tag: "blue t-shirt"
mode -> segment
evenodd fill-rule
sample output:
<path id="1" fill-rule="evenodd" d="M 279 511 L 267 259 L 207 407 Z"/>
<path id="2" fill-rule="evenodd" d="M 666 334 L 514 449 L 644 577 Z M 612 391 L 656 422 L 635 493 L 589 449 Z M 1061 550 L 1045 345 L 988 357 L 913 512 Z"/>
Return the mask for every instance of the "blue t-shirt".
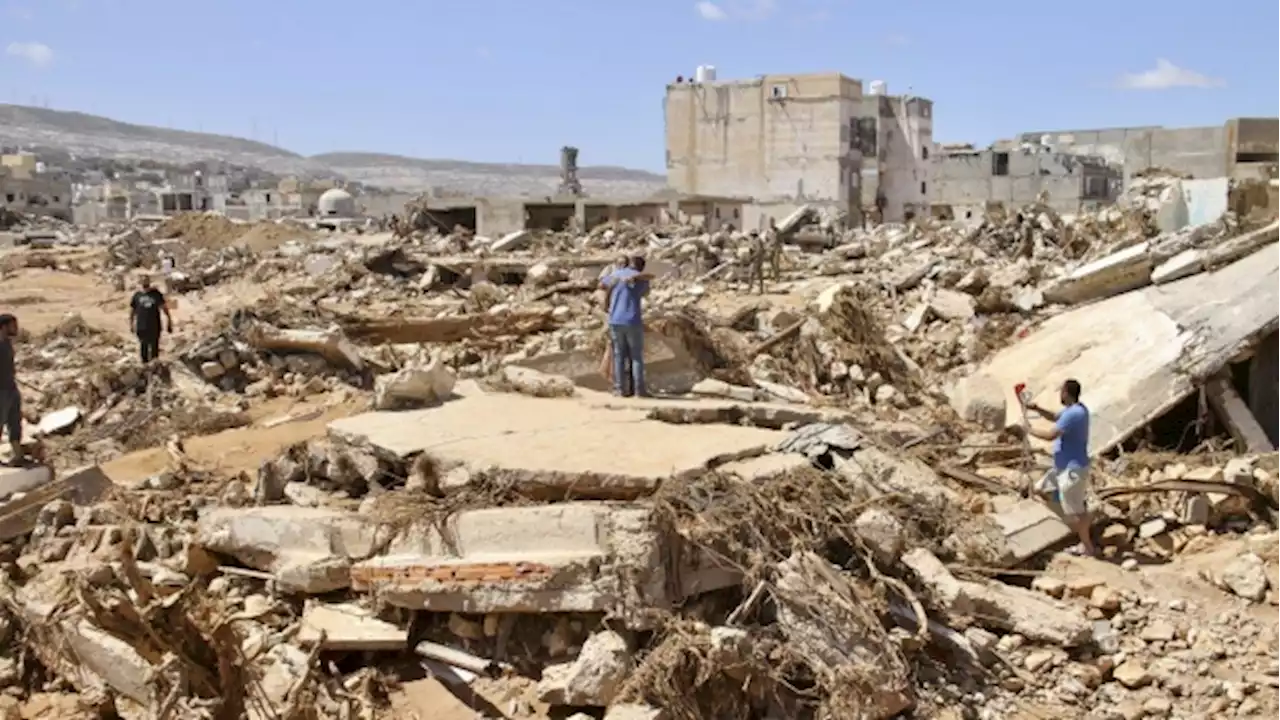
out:
<path id="1" fill-rule="evenodd" d="M 627 279 L 640 274 L 632 268 L 622 268 L 611 273 L 601 284 L 608 289 L 610 295 L 609 324 L 631 326 L 642 324 L 642 299 L 648 291 L 648 282 L 643 280 L 628 284 Z"/>
<path id="2" fill-rule="evenodd" d="M 1088 440 L 1090 429 L 1090 418 L 1088 408 L 1080 403 L 1076 403 L 1062 410 L 1054 426 L 1061 431 L 1061 435 L 1053 441 L 1053 456 L 1055 469 L 1081 469 L 1089 466 Z"/>

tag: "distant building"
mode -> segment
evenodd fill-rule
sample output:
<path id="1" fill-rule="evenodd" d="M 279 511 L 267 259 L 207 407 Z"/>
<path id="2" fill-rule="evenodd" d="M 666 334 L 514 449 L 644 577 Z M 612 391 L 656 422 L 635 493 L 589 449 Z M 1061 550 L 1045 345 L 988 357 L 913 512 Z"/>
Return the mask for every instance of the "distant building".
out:
<path id="1" fill-rule="evenodd" d="M 933 104 L 929 99 L 913 96 L 893 96 L 885 94 L 886 86 L 881 82 L 872 82 L 872 91 L 862 97 L 856 132 L 862 153 L 861 205 L 864 212 L 876 212 L 878 197 L 882 205 L 881 220 L 887 222 L 902 222 L 928 212 L 932 167 L 930 156 L 933 151 Z"/>
<path id="2" fill-rule="evenodd" d="M 1113 202 L 1120 192 L 1122 180 L 1121 170 L 1101 158 L 1059 152 L 1042 146 L 1026 144 L 1015 147 L 1007 145 L 980 150 L 969 147 L 943 147 L 932 158 L 933 187 L 929 199 L 934 216 L 959 218 L 981 216 L 988 203 L 1001 203 L 1009 207 L 1025 205 L 1036 201 L 1043 193 L 1049 206 L 1062 213 L 1071 213 Z"/>
<path id="3" fill-rule="evenodd" d="M 1279 158 L 1280 118 L 1232 118 L 1222 125 L 1181 128 L 1151 126 L 1030 132 L 1019 135 L 1018 141 L 1048 145 L 1061 151 L 1098 156 L 1123 167 L 1126 178 L 1148 169 L 1158 168 L 1200 179 L 1247 177 L 1263 177 L 1262 169 L 1269 164 L 1276 164 Z"/>
<path id="4" fill-rule="evenodd" d="M 46 173 L 35 155 L 21 153 L 0 156 L 0 206 L 14 211 L 32 215 L 56 217 L 70 222 L 72 215 L 73 187 L 69 176 L 64 173 Z"/>
<path id="5" fill-rule="evenodd" d="M 666 159 L 669 186 L 685 195 L 751 198 L 755 201 L 739 227 L 758 228 L 771 216 L 780 218 L 804 203 L 818 204 L 860 217 L 862 158 L 858 133 L 863 97 L 862 82 L 833 72 L 797 75 L 768 75 L 740 81 L 677 82 L 667 86 L 665 99 Z"/>

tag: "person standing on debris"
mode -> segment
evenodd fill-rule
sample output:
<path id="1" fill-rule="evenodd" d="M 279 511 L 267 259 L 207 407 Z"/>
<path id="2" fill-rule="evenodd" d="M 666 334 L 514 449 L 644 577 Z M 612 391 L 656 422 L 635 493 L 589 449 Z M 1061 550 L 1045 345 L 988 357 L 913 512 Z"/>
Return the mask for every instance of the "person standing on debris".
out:
<path id="1" fill-rule="evenodd" d="M 7 432 L 13 456 L 11 462 L 15 466 L 19 466 L 24 462 L 25 456 L 22 444 L 22 417 L 21 394 L 17 385 L 15 360 L 12 342 L 19 332 L 17 319 L 13 314 L 0 314 L 0 418 Z"/>
<path id="2" fill-rule="evenodd" d="M 606 332 L 604 351 L 600 363 L 600 373 L 608 380 L 612 382 L 614 378 L 613 345 L 610 334 Z M 602 287 L 606 280 L 615 272 L 629 266 L 630 262 L 630 257 L 622 254 L 613 265 L 604 267 L 599 276 L 598 281 Z M 610 292 L 605 290 L 603 300 L 606 317 L 610 311 Z"/>
<path id="3" fill-rule="evenodd" d="M 780 280 L 781 243 L 777 226 L 774 219 L 770 216 L 764 236 L 764 248 L 766 255 L 766 259 L 772 277 L 775 282 Z"/>
<path id="4" fill-rule="evenodd" d="M 629 266 L 617 269 L 601 282 L 601 287 L 608 293 L 607 304 L 613 364 L 613 381 L 615 393 L 621 396 L 647 396 L 644 371 L 644 350 L 643 299 L 648 293 L 650 284 L 649 277 L 645 272 L 645 261 L 642 256 L 631 257 Z"/>
<path id="5" fill-rule="evenodd" d="M 139 339 L 141 359 L 144 365 L 159 357 L 159 343 L 161 335 L 161 312 L 165 319 L 165 331 L 172 334 L 173 330 L 172 318 L 163 293 L 152 285 L 150 276 L 142 275 L 140 282 L 141 289 L 133 295 L 130 304 L 130 319 L 131 329 Z"/>
<path id="6" fill-rule="evenodd" d="M 764 267 L 767 251 L 766 240 L 762 239 L 758 231 L 752 229 L 748 234 L 748 258 L 749 266 L 748 289 L 754 283 L 757 287 L 757 294 L 764 294 L 765 290 L 764 281 Z"/>
<path id="7" fill-rule="evenodd" d="M 1096 551 L 1091 535 L 1091 520 L 1086 504 L 1090 467 L 1088 444 L 1090 425 L 1089 409 L 1080 401 L 1081 385 L 1077 380 L 1067 379 L 1060 388 L 1060 400 L 1064 408 L 1059 413 L 1048 410 L 1029 402 L 1025 408 L 1054 423 L 1052 429 L 1042 429 L 1028 426 L 1027 430 L 1033 436 L 1053 443 L 1053 466 L 1035 486 L 1035 490 L 1042 495 L 1057 494 L 1066 522 L 1077 534 L 1081 543 L 1070 550 L 1073 554 L 1094 555 Z"/>

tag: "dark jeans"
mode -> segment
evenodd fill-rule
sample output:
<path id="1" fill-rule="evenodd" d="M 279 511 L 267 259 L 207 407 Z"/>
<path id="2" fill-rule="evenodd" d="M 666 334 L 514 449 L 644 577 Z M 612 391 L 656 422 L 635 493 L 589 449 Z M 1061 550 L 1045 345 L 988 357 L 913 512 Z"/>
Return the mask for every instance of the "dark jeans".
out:
<path id="1" fill-rule="evenodd" d="M 8 390 L 0 390 L 0 420 L 7 431 L 10 443 L 20 443 L 22 438 L 22 426 L 21 395 L 17 388 Z"/>
<path id="2" fill-rule="evenodd" d="M 644 329 L 642 325 L 610 325 L 614 368 L 614 387 L 617 394 L 625 396 L 647 394 L 644 366 Z"/>
<path id="3" fill-rule="evenodd" d="M 160 332 L 158 330 L 154 332 L 139 332 L 137 335 L 140 345 L 140 351 L 141 359 L 144 364 L 148 363 L 152 360 L 157 359 L 159 355 L 159 350 Z"/>

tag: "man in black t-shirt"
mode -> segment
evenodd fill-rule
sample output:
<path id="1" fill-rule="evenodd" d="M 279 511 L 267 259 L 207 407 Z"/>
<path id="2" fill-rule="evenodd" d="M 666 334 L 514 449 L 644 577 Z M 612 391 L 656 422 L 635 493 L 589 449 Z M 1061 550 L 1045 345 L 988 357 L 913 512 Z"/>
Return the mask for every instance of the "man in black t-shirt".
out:
<path id="1" fill-rule="evenodd" d="M 165 331 L 172 333 L 172 320 L 163 294 L 152 286 L 150 277 L 144 275 L 141 279 L 141 289 L 132 296 L 130 307 L 130 316 L 131 328 L 139 339 L 142 363 L 146 364 L 158 357 L 161 332 L 161 312 L 166 320 Z"/>

